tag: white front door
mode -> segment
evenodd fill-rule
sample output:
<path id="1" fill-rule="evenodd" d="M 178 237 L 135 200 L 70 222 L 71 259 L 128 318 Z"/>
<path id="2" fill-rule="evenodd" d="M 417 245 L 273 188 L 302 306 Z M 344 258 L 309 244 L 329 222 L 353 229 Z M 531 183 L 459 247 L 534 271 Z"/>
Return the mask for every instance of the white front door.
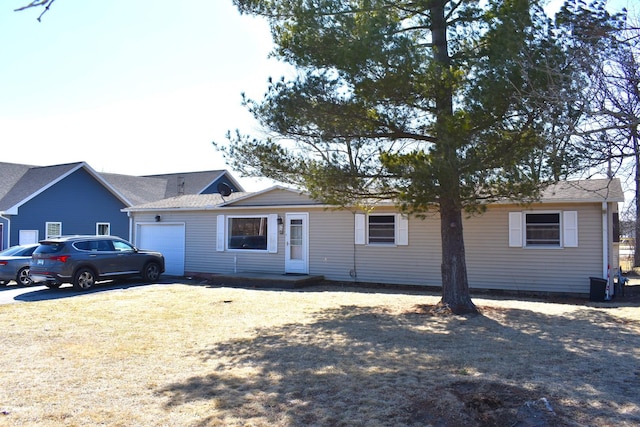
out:
<path id="1" fill-rule="evenodd" d="M 309 270 L 308 261 L 308 213 L 286 213 L 285 252 L 285 273 L 302 274 L 308 274 Z"/>

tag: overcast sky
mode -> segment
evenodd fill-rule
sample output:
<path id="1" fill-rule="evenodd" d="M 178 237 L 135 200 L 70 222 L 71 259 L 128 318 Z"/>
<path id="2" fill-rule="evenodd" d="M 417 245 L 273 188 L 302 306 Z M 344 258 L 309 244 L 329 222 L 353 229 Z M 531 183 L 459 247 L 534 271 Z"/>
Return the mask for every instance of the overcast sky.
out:
<path id="1" fill-rule="evenodd" d="M 0 141 L 2 148 L 0 161 L 36 165 L 48 165 L 85 161 L 97 171 L 135 175 L 229 169 L 211 142 L 224 142 L 227 130 L 255 133 L 257 125 L 241 103 L 241 92 L 259 100 L 266 89 L 268 77 L 278 78 L 286 72 L 285 66 L 267 58 L 272 45 L 269 30 L 265 20 L 240 15 L 229 0 L 56 0 L 41 22 L 36 21 L 42 9 L 13 12 L 15 8 L 25 5 L 30 0 L 1 0 L 0 5 Z M 263 189 L 272 183 L 243 178 L 231 171 L 249 191 Z"/>

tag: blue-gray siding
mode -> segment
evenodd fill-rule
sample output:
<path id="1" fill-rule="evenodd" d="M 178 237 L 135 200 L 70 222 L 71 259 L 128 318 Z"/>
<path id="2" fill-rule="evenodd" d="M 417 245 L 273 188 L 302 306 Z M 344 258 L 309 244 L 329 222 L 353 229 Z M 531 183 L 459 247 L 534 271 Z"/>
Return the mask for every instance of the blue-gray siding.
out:
<path id="1" fill-rule="evenodd" d="M 96 234 L 96 223 L 101 222 L 111 223 L 111 234 L 125 238 L 129 238 L 129 224 L 127 214 L 119 211 L 125 207 L 123 203 L 84 169 L 79 169 L 73 173 L 20 206 L 18 215 L 11 217 L 10 245 L 18 244 L 20 230 L 38 230 L 39 238 L 44 238 L 46 234 L 45 222 L 62 222 L 62 234 Z"/>

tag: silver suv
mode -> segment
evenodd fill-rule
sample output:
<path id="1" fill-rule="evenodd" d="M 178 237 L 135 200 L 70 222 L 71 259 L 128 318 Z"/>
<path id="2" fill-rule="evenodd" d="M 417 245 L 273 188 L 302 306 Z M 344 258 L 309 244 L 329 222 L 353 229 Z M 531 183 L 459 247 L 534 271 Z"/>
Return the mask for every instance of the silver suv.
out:
<path id="1" fill-rule="evenodd" d="M 30 264 L 30 278 L 35 283 L 42 283 L 51 288 L 58 288 L 64 283 L 72 283 L 75 290 L 87 290 L 93 287 L 98 280 L 116 278 L 135 275 L 142 276 L 144 281 L 153 282 L 157 281 L 166 268 L 162 253 L 137 249 L 130 243 L 115 236 L 67 236 L 39 241 L 40 245 L 34 252 Z"/>

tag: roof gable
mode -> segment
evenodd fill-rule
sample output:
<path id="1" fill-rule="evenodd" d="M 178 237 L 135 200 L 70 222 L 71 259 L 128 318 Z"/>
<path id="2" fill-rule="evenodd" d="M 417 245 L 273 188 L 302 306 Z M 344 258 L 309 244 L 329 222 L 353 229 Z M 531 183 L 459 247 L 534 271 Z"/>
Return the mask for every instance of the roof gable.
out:
<path id="1" fill-rule="evenodd" d="M 229 207 L 276 206 L 290 206 L 327 205 L 311 198 L 305 192 L 280 186 L 274 186 L 261 191 L 252 193 L 247 193 L 242 197 L 225 202 L 222 206 Z"/>
<path id="2" fill-rule="evenodd" d="M 240 184 L 225 170 L 214 170 L 210 171 L 191 172 L 153 175 L 144 176 L 144 178 L 164 179 L 166 183 L 164 198 L 172 197 L 190 194 L 201 194 L 217 181 L 224 178 L 233 184 L 237 192 L 243 192 L 244 190 Z M 210 190 L 206 192 L 212 193 Z"/>
<path id="3" fill-rule="evenodd" d="M 216 192 L 210 187 L 217 182 L 225 182 L 230 183 L 237 189 L 243 191 L 239 183 L 225 170 L 142 176 L 102 173 L 97 172 L 84 162 L 47 166 L 36 166 L 6 163 L 0 162 L 0 212 L 10 214 L 16 214 L 19 207 L 79 169 L 83 168 L 93 177 L 127 206 L 141 205 L 184 194 L 199 194 L 205 191 L 209 193 Z M 216 204 L 223 203 L 225 199 L 217 199 L 214 194 L 212 199 L 216 199 Z"/>
<path id="4" fill-rule="evenodd" d="M 4 196 L 0 202 L 0 211 L 12 215 L 17 214 L 17 209 L 28 201 L 33 199 L 46 190 L 67 177 L 79 169 L 84 169 L 99 182 L 126 205 L 132 205 L 117 189 L 112 186 L 84 162 L 66 164 L 42 167 L 30 167 Z"/>

